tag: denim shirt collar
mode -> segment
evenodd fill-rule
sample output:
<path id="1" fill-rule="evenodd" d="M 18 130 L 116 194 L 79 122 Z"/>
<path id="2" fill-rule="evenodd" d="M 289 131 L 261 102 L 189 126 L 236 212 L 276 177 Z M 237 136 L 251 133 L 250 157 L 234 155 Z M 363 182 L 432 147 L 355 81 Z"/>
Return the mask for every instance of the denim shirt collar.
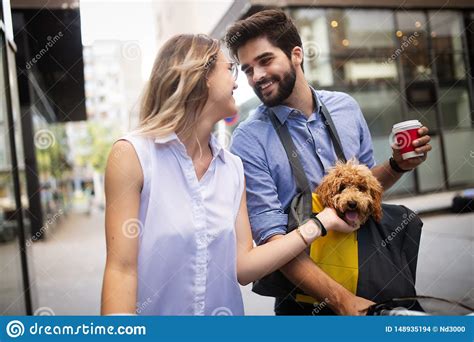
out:
<path id="1" fill-rule="evenodd" d="M 292 112 L 296 110 L 296 109 L 283 105 L 279 105 L 271 107 L 266 107 L 270 110 L 273 110 L 274 112 L 281 124 L 284 124 L 288 117 Z M 321 102 L 318 95 L 313 87 L 310 86 L 314 101 L 315 101 L 317 108 L 313 113 L 319 113 L 321 109 Z"/>

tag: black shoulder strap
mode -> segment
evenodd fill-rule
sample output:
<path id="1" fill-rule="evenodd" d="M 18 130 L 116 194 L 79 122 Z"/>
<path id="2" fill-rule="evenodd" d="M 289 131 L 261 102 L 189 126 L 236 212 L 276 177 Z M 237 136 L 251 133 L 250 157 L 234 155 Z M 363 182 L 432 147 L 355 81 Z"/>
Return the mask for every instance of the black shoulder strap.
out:
<path id="1" fill-rule="evenodd" d="M 337 158 L 341 161 L 345 163 L 347 161 L 343 152 L 342 145 L 335 126 L 331 116 L 328 111 L 325 105 L 321 101 L 322 113 L 323 117 L 325 121 L 325 123 L 328 128 L 329 133 L 336 153 Z"/>
<path id="2" fill-rule="evenodd" d="M 287 126 L 279 123 L 276 116 L 270 108 L 270 119 L 274 128 L 275 129 L 286 152 L 290 165 L 295 176 L 296 183 L 297 187 L 300 192 L 307 192 L 311 193 L 310 186 L 306 176 L 302 165 L 300 160 L 298 156 L 298 152 L 294 144 L 290 134 Z"/>
<path id="3" fill-rule="evenodd" d="M 288 128 L 285 124 L 280 124 L 273 110 L 269 109 L 269 116 L 273 126 L 284 148 L 292 170 L 294 175 L 298 191 L 301 192 L 304 198 L 303 203 L 303 213 L 312 213 L 312 191 L 298 155 L 298 152 L 294 144 L 290 134 Z M 333 121 L 325 105 L 321 102 L 322 110 L 322 114 L 329 132 L 336 154 L 337 158 L 343 162 L 346 162 L 341 143 Z"/>

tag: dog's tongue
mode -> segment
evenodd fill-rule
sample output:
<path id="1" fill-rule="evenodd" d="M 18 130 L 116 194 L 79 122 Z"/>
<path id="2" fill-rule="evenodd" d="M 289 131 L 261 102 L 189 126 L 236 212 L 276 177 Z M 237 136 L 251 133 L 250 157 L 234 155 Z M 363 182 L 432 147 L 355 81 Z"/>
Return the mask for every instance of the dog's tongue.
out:
<path id="1" fill-rule="evenodd" d="M 355 211 L 346 211 L 345 214 L 345 219 L 348 221 L 357 221 L 358 217 L 358 213 Z"/>

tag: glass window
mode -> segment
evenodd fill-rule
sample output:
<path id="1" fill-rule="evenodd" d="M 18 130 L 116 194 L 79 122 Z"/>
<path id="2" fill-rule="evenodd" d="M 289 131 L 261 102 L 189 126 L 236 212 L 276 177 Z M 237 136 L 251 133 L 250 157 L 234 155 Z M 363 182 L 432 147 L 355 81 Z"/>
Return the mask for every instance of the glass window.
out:
<path id="1" fill-rule="evenodd" d="M 332 53 L 339 54 L 368 54 L 385 55 L 394 48 L 393 33 L 393 15 L 391 11 L 379 10 L 372 10 L 332 9 L 327 11 L 327 21 L 330 27 L 329 31 Z"/>
<path id="2" fill-rule="evenodd" d="M 463 52 L 463 18 L 461 12 L 449 11 L 444 10 L 442 11 L 430 11 L 429 14 L 430 26 L 433 48 L 436 54 L 439 54 L 445 52 Z"/>
<path id="3" fill-rule="evenodd" d="M 402 102 L 404 95 L 400 93 L 396 51 L 398 42 L 395 38 L 394 15 L 392 11 L 386 10 L 302 9 L 295 9 L 291 14 L 301 34 L 305 51 L 305 76 L 310 83 L 317 88 L 346 92 L 356 99 L 360 106 L 369 127 L 372 136 L 376 161 L 380 163 L 388 159 L 391 152 L 389 140 L 391 129 L 394 123 L 402 121 Z M 414 192 L 413 176 L 404 178 L 392 192 Z M 313 49 L 312 54 L 308 54 L 306 46 Z"/>
<path id="4" fill-rule="evenodd" d="M 474 182 L 472 146 L 474 146 L 474 136 L 466 69 L 466 61 L 468 57 L 468 51 L 465 51 L 463 40 L 464 23 L 462 13 L 453 11 L 430 11 L 429 15 L 431 27 L 431 36 L 433 44 L 434 61 L 436 65 L 439 84 L 439 104 L 441 112 L 447 165 L 448 181 L 450 186 L 465 186 Z"/>
<path id="5" fill-rule="evenodd" d="M 332 9 L 327 10 L 315 9 L 296 9 L 291 14 L 300 31 L 304 47 L 313 49 L 313 55 L 305 51 L 305 76 L 314 87 L 346 92 L 355 98 L 359 103 L 373 135 L 378 136 L 385 136 L 389 135 L 393 123 L 401 121 L 401 95 L 398 89 L 398 76 L 397 63 L 390 59 L 395 50 L 394 27 L 393 11 L 371 10 L 354 10 Z"/>
<path id="6" fill-rule="evenodd" d="M 300 9 L 290 11 L 302 37 L 305 53 L 304 67 L 307 80 L 317 88 L 346 92 L 358 101 L 372 134 L 376 162 L 383 162 L 391 152 L 387 144 L 392 125 L 403 120 L 417 119 L 430 128 L 433 148 L 428 162 L 424 163 L 418 170 L 419 187 L 422 192 L 442 189 L 444 185 L 442 149 L 439 134 L 443 130 L 448 172 L 450 184 L 472 184 L 474 180 L 470 163 L 472 159 L 464 146 L 473 146 L 472 122 L 466 63 L 468 54 L 462 42 L 465 29 L 461 12 L 447 10 L 433 11 L 404 11 L 337 9 Z M 414 176 L 406 176 L 390 192 L 414 193 Z M 400 87 L 399 75 L 403 75 L 404 87 Z"/>
<path id="7" fill-rule="evenodd" d="M 1 140 L 0 149 L 0 270 L 2 275 L 0 278 L 0 313 L 3 315 L 25 315 L 25 304 L 23 294 L 23 284 L 21 260 L 18 237 L 17 212 L 15 201 L 15 194 L 13 186 L 11 157 L 7 114 L 6 97 L 9 93 L 6 88 L 6 82 L 8 75 L 4 73 L 6 59 L 4 35 L 0 33 L 0 142 Z"/>

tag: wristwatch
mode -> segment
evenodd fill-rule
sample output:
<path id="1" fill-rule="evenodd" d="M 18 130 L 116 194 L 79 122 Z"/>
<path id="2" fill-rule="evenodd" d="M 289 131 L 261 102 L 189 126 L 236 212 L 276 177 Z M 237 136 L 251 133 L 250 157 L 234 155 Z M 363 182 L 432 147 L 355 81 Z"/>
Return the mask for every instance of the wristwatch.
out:
<path id="1" fill-rule="evenodd" d="M 411 171 L 413 170 L 405 170 L 399 167 L 399 165 L 398 165 L 393 157 L 390 157 L 389 162 L 391 168 L 396 172 L 401 173 L 405 173 Z"/>
<path id="2" fill-rule="evenodd" d="M 312 213 L 310 217 L 321 230 L 321 236 L 326 236 L 327 234 L 327 230 L 322 223 L 317 217 L 316 214 Z"/>

